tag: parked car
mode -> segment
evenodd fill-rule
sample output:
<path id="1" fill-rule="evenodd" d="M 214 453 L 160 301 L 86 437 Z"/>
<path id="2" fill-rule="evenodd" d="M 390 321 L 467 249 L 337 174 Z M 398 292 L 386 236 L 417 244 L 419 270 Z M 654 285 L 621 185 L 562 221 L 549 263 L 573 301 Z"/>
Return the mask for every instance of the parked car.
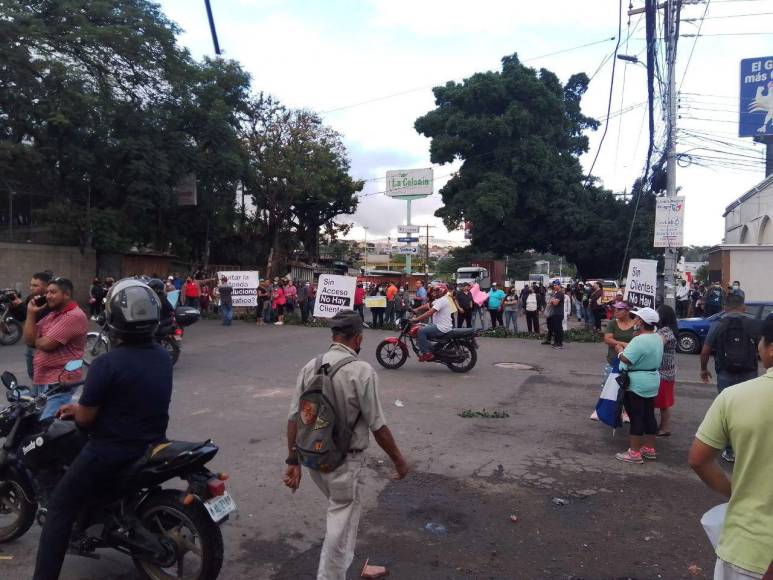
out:
<path id="1" fill-rule="evenodd" d="M 721 319 L 725 314 L 723 311 L 706 318 L 686 318 L 678 320 L 678 325 L 679 333 L 677 339 L 677 351 L 681 353 L 692 354 L 698 354 L 701 350 L 706 337 L 713 322 Z M 759 320 L 763 320 L 773 313 L 773 301 L 763 301 L 759 302 L 750 302 L 746 304 L 746 316 Z"/>

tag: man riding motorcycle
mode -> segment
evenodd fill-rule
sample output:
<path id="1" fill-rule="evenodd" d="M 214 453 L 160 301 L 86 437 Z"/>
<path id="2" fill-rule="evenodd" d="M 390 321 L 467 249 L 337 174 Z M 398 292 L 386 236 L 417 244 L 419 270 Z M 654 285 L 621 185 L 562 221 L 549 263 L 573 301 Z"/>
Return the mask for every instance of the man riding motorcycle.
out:
<path id="1" fill-rule="evenodd" d="M 434 356 L 431 351 L 432 347 L 431 340 L 439 337 L 453 329 L 452 316 L 453 307 L 450 297 L 446 297 L 448 290 L 447 284 L 436 282 L 430 287 L 431 302 L 416 309 L 413 313 L 425 312 L 409 321 L 413 324 L 418 323 L 432 317 L 433 323 L 422 327 L 418 332 L 417 339 L 419 348 L 422 353 L 419 359 L 420 362 L 427 362 L 433 360 Z"/>
<path id="2" fill-rule="evenodd" d="M 172 388 L 172 363 L 166 351 L 152 341 L 158 324 L 161 307 L 158 297 L 148 285 L 138 280 L 126 279 L 111 288 L 106 299 L 105 317 L 111 336 L 119 343 L 119 347 L 95 359 L 90 368 L 79 403 L 72 403 L 62 406 L 56 415 L 61 419 L 74 418 L 79 427 L 88 431 L 89 440 L 53 491 L 49 502 L 47 516 L 40 538 L 33 580 L 54 580 L 58 578 L 69 543 L 73 524 L 81 509 L 95 496 L 109 490 L 116 473 L 142 456 L 151 444 L 165 439 Z"/>
<path id="3" fill-rule="evenodd" d="M 166 296 L 165 285 L 163 281 L 156 278 L 148 280 L 148 286 L 153 289 L 159 299 L 161 306 L 159 328 L 169 327 L 173 324 L 175 310 Z"/>

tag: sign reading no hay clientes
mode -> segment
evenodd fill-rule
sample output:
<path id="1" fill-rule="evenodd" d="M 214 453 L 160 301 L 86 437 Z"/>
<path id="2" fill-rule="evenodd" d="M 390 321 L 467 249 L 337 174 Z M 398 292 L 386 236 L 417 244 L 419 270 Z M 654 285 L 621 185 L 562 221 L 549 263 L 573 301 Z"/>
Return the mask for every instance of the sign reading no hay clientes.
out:
<path id="1" fill-rule="evenodd" d="M 234 307 L 253 307 L 257 306 L 257 290 L 259 283 L 259 271 L 221 271 L 217 273 L 218 284 L 224 275 L 227 279 L 227 284 L 232 287 L 232 302 Z"/>
<path id="2" fill-rule="evenodd" d="M 651 260 L 631 259 L 629 265 L 628 273 L 624 296 L 624 300 L 633 306 L 639 308 L 646 307 L 655 308 L 655 299 L 657 284 L 657 260 Z"/>
<path id="3" fill-rule="evenodd" d="M 400 170 L 391 170 L 386 172 L 386 195 L 391 197 L 400 198 L 416 198 L 425 197 L 433 194 L 433 168 L 420 168 L 422 169 Z"/>
<path id="4" fill-rule="evenodd" d="M 338 311 L 347 309 L 352 310 L 354 305 L 354 298 L 356 281 L 356 277 L 324 274 L 319 277 L 313 317 L 332 318 Z"/>

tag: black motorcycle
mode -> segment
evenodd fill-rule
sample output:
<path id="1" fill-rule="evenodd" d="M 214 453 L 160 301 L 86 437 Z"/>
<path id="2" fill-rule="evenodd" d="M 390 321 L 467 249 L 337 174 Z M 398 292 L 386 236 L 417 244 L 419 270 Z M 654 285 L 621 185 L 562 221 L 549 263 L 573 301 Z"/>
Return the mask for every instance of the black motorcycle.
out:
<path id="1" fill-rule="evenodd" d="M 474 367 L 477 361 L 477 343 L 476 339 L 477 331 L 470 329 L 453 329 L 439 337 L 433 338 L 433 359 L 429 361 L 446 365 L 450 370 L 460 373 L 466 373 Z M 406 362 L 409 355 L 408 343 L 418 359 L 420 352 L 417 344 L 418 332 L 425 324 L 415 323 L 405 320 L 402 325 L 400 333 L 397 337 L 390 337 L 379 343 L 376 350 L 376 357 L 378 361 L 384 368 L 392 370 L 399 368 Z"/>
<path id="2" fill-rule="evenodd" d="M 155 339 L 169 354 L 174 366 L 180 357 L 182 346 L 182 340 L 186 327 L 192 325 L 200 319 L 201 313 L 197 308 L 181 306 L 176 308 L 171 323 L 158 328 L 155 335 Z M 84 353 L 84 363 L 88 366 L 98 356 L 111 350 L 113 346 L 108 331 L 105 315 L 101 314 L 96 321 L 101 327 L 99 332 L 88 332 Z"/>
<path id="3" fill-rule="evenodd" d="M 70 553 L 98 559 L 97 549 L 115 549 L 131 557 L 141 577 L 147 580 L 182 578 L 194 580 L 214 580 L 219 574 L 223 560 L 223 541 L 220 526 L 237 507 L 225 488 L 226 475 L 212 473 L 204 467 L 218 452 L 218 447 L 210 440 L 197 443 L 166 441 L 151 447 L 143 457 L 116 475 L 117 483 L 95 498 L 79 516 L 70 540 Z M 28 388 L 19 386 L 13 374 L 6 372 L 1 375 L 10 405 L 0 412 L 0 437 L 6 437 L 0 452 L 0 543 L 10 542 L 26 533 L 36 519 L 43 526 L 50 492 L 85 444 L 86 438 L 74 422 L 39 418 L 48 396 L 78 388 L 82 383 L 56 385 L 43 396 L 31 397 Z M 178 477 L 187 483 L 184 491 L 161 487 L 166 482 Z M 80 367 L 81 361 L 73 361 L 66 368 L 69 372 Z"/>
<path id="4" fill-rule="evenodd" d="M 11 316 L 11 302 L 16 299 L 16 292 L 10 289 L 0 290 L 0 345 L 12 345 L 19 341 L 23 333 L 22 323 Z"/>

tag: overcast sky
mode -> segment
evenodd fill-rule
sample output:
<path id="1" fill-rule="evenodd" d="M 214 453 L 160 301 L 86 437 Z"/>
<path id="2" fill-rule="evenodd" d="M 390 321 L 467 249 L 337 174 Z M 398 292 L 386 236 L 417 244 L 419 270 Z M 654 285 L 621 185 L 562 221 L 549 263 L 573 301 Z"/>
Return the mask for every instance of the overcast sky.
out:
<path id="1" fill-rule="evenodd" d="M 550 68 L 564 81 L 575 72 L 597 73 L 583 101 L 583 112 L 600 120 L 606 115 L 612 66 L 609 56 L 616 44 L 608 38 L 617 35 L 617 0 L 528 2 L 524 1 L 396 0 L 211 0 L 223 55 L 238 60 L 252 75 L 254 89 L 269 92 L 288 106 L 322 111 L 326 123 L 342 133 L 351 157 L 353 177 L 369 180 L 363 194 L 383 191 L 386 170 L 429 166 L 429 141 L 413 130 L 414 120 L 434 107 L 431 87 L 452 79 L 459 80 L 475 72 L 500 69 L 500 58 L 516 52 L 528 66 Z M 680 133 L 678 151 L 721 160 L 694 159 L 714 166 L 704 168 L 694 163 L 678 170 L 677 182 L 686 198 L 685 244 L 713 244 L 722 242 L 724 208 L 764 177 L 764 147 L 737 137 L 739 60 L 773 54 L 770 33 L 773 29 L 773 0 L 712 0 L 698 37 L 682 37 L 679 44 L 677 86 L 681 84 L 679 126 L 692 134 Z M 593 173 L 610 189 L 623 191 L 642 173 L 647 145 L 646 112 L 646 68 L 617 61 L 611 119 L 602 151 Z M 405 203 L 377 194 L 363 196 L 356 214 L 345 219 L 357 224 L 351 235 L 361 240 L 365 225 L 370 236 L 396 235 L 396 225 L 405 222 Z M 166 14 L 186 30 L 180 41 L 197 57 L 214 54 L 203 0 L 160 0 Z M 447 232 L 433 212 L 442 204 L 439 194 L 414 203 L 412 223 L 437 225 L 432 234 L 441 239 L 462 239 L 462 232 Z M 624 14 L 621 52 L 644 58 L 644 17 Z M 684 6 L 681 34 L 694 36 L 707 5 Z M 435 166 L 435 190 L 439 190 L 456 166 Z M 591 152 L 581 160 L 587 171 L 598 146 L 603 127 L 591 137 Z M 729 167 L 727 152 L 737 153 Z M 633 0 L 634 7 L 643 6 L 643 0 Z"/>

